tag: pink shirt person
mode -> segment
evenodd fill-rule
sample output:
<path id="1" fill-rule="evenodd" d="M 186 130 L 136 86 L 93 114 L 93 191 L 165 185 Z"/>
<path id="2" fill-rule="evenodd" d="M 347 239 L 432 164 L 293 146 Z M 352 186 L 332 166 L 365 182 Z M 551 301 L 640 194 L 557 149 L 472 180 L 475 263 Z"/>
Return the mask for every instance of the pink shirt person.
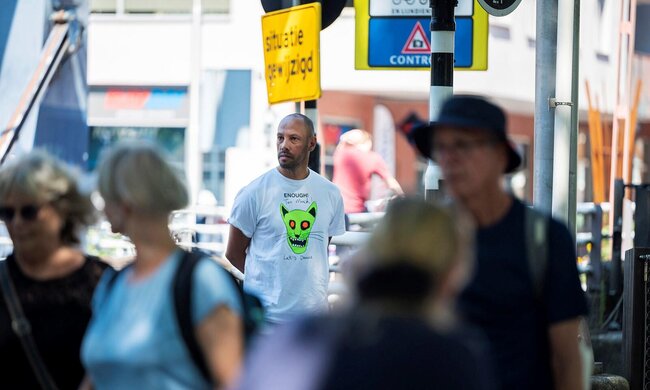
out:
<path id="1" fill-rule="evenodd" d="M 401 187 L 389 171 L 385 162 L 379 154 L 371 150 L 372 142 L 369 133 L 359 129 L 355 129 L 342 134 L 338 145 L 333 155 L 334 163 L 333 183 L 339 187 L 343 198 L 345 213 L 357 213 L 367 211 L 365 202 L 370 199 L 371 179 L 373 174 L 378 175 L 392 191 L 398 194 L 403 194 Z"/>

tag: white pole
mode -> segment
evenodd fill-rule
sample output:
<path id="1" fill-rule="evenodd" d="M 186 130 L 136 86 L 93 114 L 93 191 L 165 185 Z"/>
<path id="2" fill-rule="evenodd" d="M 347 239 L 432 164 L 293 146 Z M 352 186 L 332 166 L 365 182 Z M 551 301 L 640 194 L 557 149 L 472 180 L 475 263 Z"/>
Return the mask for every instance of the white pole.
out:
<path id="1" fill-rule="evenodd" d="M 578 45 L 578 35 L 574 28 L 575 24 L 580 22 L 574 16 L 580 17 L 574 8 L 574 1 L 565 0 L 558 3 L 557 37 L 563 37 L 563 42 L 571 42 L 571 45 L 561 44 L 557 48 L 556 83 L 556 99 L 554 144 L 552 213 L 554 217 L 563 221 L 573 228 L 575 223 L 575 215 L 570 216 L 570 210 L 575 211 L 576 194 L 575 185 L 576 169 L 575 165 L 577 149 L 573 135 L 577 131 L 577 115 L 573 111 L 578 109 L 578 102 L 571 100 L 578 97 L 573 89 L 577 87 L 578 65 L 576 59 L 574 64 L 574 46 Z M 572 123 L 575 118 L 576 123 Z"/>
<path id="2" fill-rule="evenodd" d="M 200 146 L 200 128 L 199 124 L 200 118 L 200 96 L 201 58 L 202 0 L 193 0 L 192 17 L 191 50 L 191 62 L 189 91 L 190 97 L 190 113 L 189 124 L 185 136 L 185 170 L 187 178 L 188 189 L 190 196 L 190 204 L 195 204 L 202 185 L 202 154 Z"/>
<path id="3" fill-rule="evenodd" d="M 536 7 L 536 42 L 535 99 L 534 136 L 534 204 L 536 208 L 550 214 L 552 210 L 553 177 L 554 129 L 554 110 L 549 104 L 549 100 L 555 96 L 557 31 L 557 0 L 537 0 Z"/>

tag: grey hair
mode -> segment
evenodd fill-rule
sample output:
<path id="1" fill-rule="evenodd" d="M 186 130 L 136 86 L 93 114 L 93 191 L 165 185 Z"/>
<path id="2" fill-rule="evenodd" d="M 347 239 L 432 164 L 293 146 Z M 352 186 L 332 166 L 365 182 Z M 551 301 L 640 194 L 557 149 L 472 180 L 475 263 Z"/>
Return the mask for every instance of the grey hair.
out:
<path id="1" fill-rule="evenodd" d="M 303 114 L 297 113 L 293 113 L 286 116 L 280 121 L 279 128 L 283 128 L 287 123 L 293 120 L 301 120 L 305 126 L 309 136 L 315 136 L 316 134 L 314 125 L 311 119 Z"/>
<path id="2" fill-rule="evenodd" d="M 80 228 L 92 224 L 96 219 L 96 211 L 88 195 L 81 192 L 78 187 L 77 174 L 72 167 L 52 156 L 44 150 L 37 149 L 8 163 L 0 170 L 0 202 L 5 202 L 8 197 L 14 194 L 35 200 L 40 203 L 49 203 L 64 220 L 60 238 L 65 245 L 80 244 L 79 233 Z"/>
<path id="3" fill-rule="evenodd" d="M 158 216 L 167 215 L 173 211 L 187 206 L 189 198 L 187 189 L 179 176 L 165 159 L 157 147 L 148 143 L 136 142 L 118 144 L 107 152 L 103 157 L 99 170 L 98 185 L 100 193 L 107 202 L 123 203 L 131 207 L 136 211 L 144 214 Z"/>

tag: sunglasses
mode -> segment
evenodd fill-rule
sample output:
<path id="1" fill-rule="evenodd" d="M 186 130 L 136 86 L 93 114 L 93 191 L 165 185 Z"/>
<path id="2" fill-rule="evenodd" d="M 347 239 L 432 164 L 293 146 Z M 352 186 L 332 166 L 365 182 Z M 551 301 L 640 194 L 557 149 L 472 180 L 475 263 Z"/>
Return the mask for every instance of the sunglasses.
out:
<path id="1" fill-rule="evenodd" d="M 17 209 L 12 207 L 0 206 L 0 220 L 6 223 L 10 223 L 13 219 L 17 211 L 20 215 L 21 219 L 28 221 L 33 221 L 37 219 L 40 210 L 42 206 L 40 205 L 25 205 Z"/>

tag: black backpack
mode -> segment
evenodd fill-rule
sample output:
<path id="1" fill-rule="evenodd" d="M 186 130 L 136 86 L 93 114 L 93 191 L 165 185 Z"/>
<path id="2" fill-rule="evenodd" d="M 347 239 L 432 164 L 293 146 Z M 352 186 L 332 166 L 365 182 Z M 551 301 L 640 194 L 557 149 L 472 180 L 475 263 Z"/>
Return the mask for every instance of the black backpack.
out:
<path id="1" fill-rule="evenodd" d="M 191 252 L 183 251 L 183 256 L 177 268 L 172 282 L 174 307 L 176 319 L 179 326 L 182 338 L 194 364 L 199 370 L 206 381 L 214 385 L 213 380 L 197 340 L 195 336 L 191 313 L 192 301 L 192 277 L 193 271 L 200 260 L 210 256 L 199 251 Z M 242 320 L 245 345 L 247 345 L 261 327 L 264 319 L 264 311 L 261 301 L 255 296 L 244 291 L 242 284 L 230 272 L 226 272 L 239 294 L 242 307 Z M 131 265 L 113 273 L 107 283 L 107 295 L 118 275 Z"/>

